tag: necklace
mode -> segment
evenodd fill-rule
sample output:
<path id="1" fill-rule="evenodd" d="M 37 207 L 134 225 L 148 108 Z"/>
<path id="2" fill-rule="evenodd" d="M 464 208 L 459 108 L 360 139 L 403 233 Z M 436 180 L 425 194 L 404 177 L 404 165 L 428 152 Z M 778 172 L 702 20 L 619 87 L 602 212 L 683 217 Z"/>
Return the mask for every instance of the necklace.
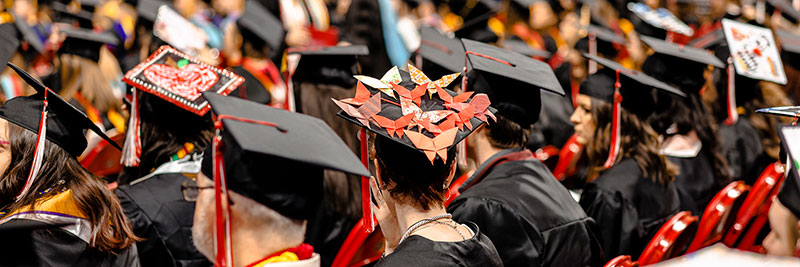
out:
<path id="1" fill-rule="evenodd" d="M 403 235 L 398 243 L 398 245 L 404 241 L 408 236 L 416 230 L 425 225 L 431 223 L 443 224 L 449 226 L 453 227 L 458 233 L 460 235 L 465 239 L 463 234 L 457 229 L 457 226 L 453 226 L 439 221 L 437 220 L 446 219 L 451 219 L 453 215 L 449 214 L 443 214 L 420 220 L 411 225 Z"/>

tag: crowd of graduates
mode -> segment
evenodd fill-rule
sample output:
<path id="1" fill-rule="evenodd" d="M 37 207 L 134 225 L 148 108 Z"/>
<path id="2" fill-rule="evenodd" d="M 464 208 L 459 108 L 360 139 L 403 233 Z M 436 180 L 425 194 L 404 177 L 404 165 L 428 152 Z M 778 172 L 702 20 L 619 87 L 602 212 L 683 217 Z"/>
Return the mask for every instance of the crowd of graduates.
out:
<path id="1" fill-rule="evenodd" d="M 796 125 L 800 110 L 800 50 L 800 0 L 776 0 L 282 0 L 3 0 L 0 9 L 0 63 L 0 125 L 0 266 L 625 266 L 621 261 L 651 264 L 719 243 L 782 264 L 800 264 L 800 128 Z M 733 260 L 750 255 L 725 250 Z M 658 246 L 670 247 L 654 257 L 651 250 Z M 692 257 L 671 262 L 690 266 Z"/>

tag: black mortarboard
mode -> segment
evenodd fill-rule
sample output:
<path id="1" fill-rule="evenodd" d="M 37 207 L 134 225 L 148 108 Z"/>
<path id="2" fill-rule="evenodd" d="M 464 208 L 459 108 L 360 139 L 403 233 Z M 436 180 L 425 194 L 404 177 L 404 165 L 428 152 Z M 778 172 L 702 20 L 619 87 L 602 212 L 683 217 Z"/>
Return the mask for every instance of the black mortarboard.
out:
<path id="1" fill-rule="evenodd" d="M 44 53 L 44 46 L 41 39 L 40 39 L 38 34 L 34 32 L 33 28 L 25 21 L 16 15 L 12 11 L 11 13 L 14 18 L 14 24 L 16 25 L 17 29 L 21 34 L 27 44 L 32 47 L 39 53 Z"/>
<path id="2" fill-rule="evenodd" d="M 59 146 L 76 158 L 80 156 L 87 147 L 87 142 L 84 131 L 89 129 L 119 149 L 121 147 L 110 138 L 82 112 L 67 102 L 56 93 L 46 87 L 23 70 L 12 64 L 7 64 L 27 83 L 37 91 L 35 95 L 17 97 L 7 100 L 0 108 L 0 117 L 37 134 L 39 129 L 45 92 L 48 104 L 47 126 L 45 135 L 47 139 Z"/>
<path id="3" fill-rule="evenodd" d="M 369 175 L 369 172 L 349 148 L 324 121 L 310 116 L 269 107 L 264 105 L 234 97 L 229 97 L 210 92 L 202 94 L 209 100 L 219 125 L 221 121 L 222 151 L 225 164 L 225 178 L 228 189 L 252 199 L 290 218 L 307 220 L 313 216 L 321 199 L 323 170 L 330 169 L 358 175 Z M 202 170 L 206 176 L 213 177 L 213 154 L 207 154 L 203 161 Z M 252 121 L 269 122 L 272 126 L 255 123 Z M 273 175 L 264 175 L 266 170 Z"/>
<path id="4" fill-rule="evenodd" d="M 70 24 L 77 23 L 78 27 L 85 28 L 93 28 L 93 15 L 91 12 L 84 10 L 70 11 L 66 5 L 62 3 L 58 2 L 53 2 L 51 7 L 55 14 L 55 21 Z"/>
<path id="5" fill-rule="evenodd" d="M 10 23 L 0 24 L 0 62 L 8 62 L 11 57 L 15 54 L 19 45 L 19 42 L 17 38 L 17 31 L 14 25 Z"/>
<path id="6" fill-rule="evenodd" d="M 497 113 L 523 126 L 533 124 L 538 120 L 541 109 L 540 88 L 563 96 L 565 93 L 557 78 L 548 64 L 525 56 L 518 53 L 475 41 L 464 39 L 463 41 L 467 57 L 466 90 L 487 94 L 492 101 L 493 107 L 497 109 Z"/>
<path id="7" fill-rule="evenodd" d="M 600 57 L 584 54 L 588 59 L 592 60 L 605 67 L 590 75 L 581 83 L 580 93 L 606 102 L 612 105 L 613 109 L 612 122 L 612 135 L 609 156 L 603 167 L 610 168 L 615 162 L 616 156 L 619 151 L 620 130 L 619 121 L 619 108 L 621 107 L 640 118 L 645 119 L 655 111 L 656 100 L 651 89 L 656 88 L 675 95 L 685 97 L 685 93 L 669 85 L 638 71 L 628 69 L 613 61 Z M 620 102 L 614 98 L 619 85 L 619 93 L 622 97 Z"/>
<path id="8" fill-rule="evenodd" d="M 118 44 L 119 40 L 113 33 L 107 32 L 96 32 L 91 30 L 79 28 L 64 28 L 59 30 L 66 35 L 66 39 L 63 42 L 58 52 L 62 54 L 71 54 L 83 57 L 97 62 L 99 59 L 101 47 L 107 44 L 114 45 Z"/>
<path id="9" fill-rule="evenodd" d="M 240 31 L 244 37 L 250 33 L 261 40 L 270 47 L 271 51 L 275 51 L 279 49 L 284 38 L 284 29 L 280 20 L 273 15 L 263 6 L 255 1 L 247 1 L 244 12 L 237 21 Z"/>
<path id="10" fill-rule="evenodd" d="M 480 15 L 465 21 L 459 29 L 454 32 L 454 35 L 459 38 L 463 38 L 481 41 L 487 43 L 493 43 L 498 41 L 498 37 L 487 24 L 496 11 L 494 10 L 490 10 Z"/>
<path id="11" fill-rule="evenodd" d="M 798 174 L 800 170 L 800 126 L 785 126 L 780 129 L 780 135 L 783 147 L 788 153 L 789 157 L 789 161 L 786 163 L 789 170 L 785 178 L 783 185 L 778 194 L 779 201 L 792 212 L 795 216 L 800 218 L 800 182 Z"/>
<path id="12" fill-rule="evenodd" d="M 451 0 L 447 2 L 451 11 L 455 14 L 463 18 L 464 23 L 466 26 L 467 22 L 472 20 L 475 18 L 482 17 L 489 13 L 494 13 L 498 10 L 500 5 L 499 1 L 491 0 Z"/>
<path id="13" fill-rule="evenodd" d="M 507 49 L 529 57 L 532 57 L 542 59 L 546 59 L 550 58 L 551 54 L 549 51 L 539 49 L 535 49 L 531 48 L 528 44 L 521 40 L 515 39 L 507 39 L 503 41 L 502 46 Z"/>
<path id="14" fill-rule="evenodd" d="M 591 47 L 593 43 L 597 52 L 608 57 L 615 57 L 618 53 L 616 46 L 622 46 L 626 44 L 626 41 L 624 36 L 618 34 L 609 28 L 602 26 L 598 26 L 590 24 L 583 27 L 586 32 L 587 36 L 579 40 L 575 45 L 577 50 L 586 53 L 591 52 Z M 591 41 L 593 37 L 595 41 Z"/>
<path id="15" fill-rule="evenodd" d="M 764 113 L 774 115 L 789 117 L 797 118 L 800 117 L 800 106 L 784 106 L 782 107 L 775 107 L 758 109 L 754 112 L 760 113 Z"/>
<path id="16" fill-rule="evenodd" d="M 791 1 L 785 0 L 767 0 L 767 3 L 772 6 L 776 9 L 780 11 L 784 16 L 796 22 L 800 21 L 800 11 L 796 10 L 792 5 Z"/>
<path id="17" fill-rule="evenodd" d="M 434 77 L 438 77 L 452 73 L 459 72 L 463 69 L 464 63 L 464 49 L 460 39 L 456 38 L 451 38 L 440 31 L 432 27 L 423 27 L 421 30 L 421 44 L 418 52 L 422 62 L 417 62 L 425 73 Z"/>
<path id="18" fill-rule="evenodd" d="M 338 85 L 347 88 L 352 88 L 355 84 L 355 80 L 352 76 L 358 73 L 356 66 L 358 56 L 365 56 L 369 55 L 369 51 L 367 47 L 363 45 L 352 45 L 350 46 L 310 47 L 289 49 L 287 53 L 291 55 L 301 55 L 298 63 L 292 72 L 291 80 L 296 81 L 304 81 L 323 84 L 329 84 Z"/>
<path id="19" fill-rule="evenodd" d="M 782 52 L 786 52 L 794 54 L 800 55 L 800 35 L 795 34 L 791 32 L 781 29 L 775 29 L 774 31 L 777 38 L 781 45 Z"/>
<path id="20" fill-rule="evenodd" d="M 719 68 L 724 68 L 725 64 L 709 51 L 702 49 L 671 43 L 655 38 L 644 36 L 640 36 L 641 40 L 649 46 L 655 53 L 647 57 L 641 68 L 643 72 L 657 79 L 678 87 L 685 92 L 698 92 L 703 86 L 705 82 L 704 72 L 709 64 Z"/>
<path id="21" fill-rule="evenodd" d="M 727 43 L 725 38 L 724 33 L 721 28 L 714 30 L 709 32 L 701 36 L 700 36 L 689 42 L 689 45 L 693 47 L 707 49 L 713 49 L 721 45 Z"/>
<path id="22" fill-rule="evenodd" d="M 144 19 L 152 23 L 156 20 L 159 8 L 164 5 L 171 6 L 171 4 L 167 2 L 160 0 L 140 0 L 137 2 L 136 9 L 139 17 Z"/>

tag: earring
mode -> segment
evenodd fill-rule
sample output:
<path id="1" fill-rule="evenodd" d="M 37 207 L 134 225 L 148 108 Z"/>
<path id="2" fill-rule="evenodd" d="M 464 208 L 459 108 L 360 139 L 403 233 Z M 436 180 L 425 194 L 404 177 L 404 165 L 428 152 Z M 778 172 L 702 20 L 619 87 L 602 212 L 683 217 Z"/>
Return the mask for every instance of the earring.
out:
<path id="1" fill-rule="evenodd" d="M 446 184 L 443 187 L 443 189 L 447 192 L 447 196 L 445 200 L 446 201 L 448 201 L 450 199 L 451 195 L 449 188 Z"/>

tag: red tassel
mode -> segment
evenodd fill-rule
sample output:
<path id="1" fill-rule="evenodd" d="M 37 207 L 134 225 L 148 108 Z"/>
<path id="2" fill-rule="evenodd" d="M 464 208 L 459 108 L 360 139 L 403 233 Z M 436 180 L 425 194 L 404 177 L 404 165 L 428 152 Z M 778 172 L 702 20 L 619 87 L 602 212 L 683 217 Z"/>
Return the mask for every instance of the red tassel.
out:
<path id="1" fill-rule="evenodd" d="M 370 233 L 374 231 L 376 224 L 374 216 L 371 208 L 371 204 L 370 181 L 369 182 L 370 177 L 362 176 L 361 180 L 362 184 L 362 219 L 364 223 L 366 233 Z M 366 128 L 361 128 L 359 133 L 360 145 L 360 158 L 365 167 L 369 168 L 368 161 L 367 137 Z"/>
<path id="2" fill-rule="evenodd" d="M 46 138 L 47 118 L 47 108 L 48 104 L 47 97 L 48 88 L 45 88 L 44 93 L 43 107 L 40 118 L 40 123 L 39 128 L 37 133 L 38 135 L 35 152 L 34 153 L 34 159 L 30 170 L 24 186 L 15 198 L 15 201 L 19 201 L 31 188 L 34 181 L 37 177 L 42 164 L 44 150 Z"/>
<path id="3" fill-rule="evenodd" d="M 214 242 L 215 252 L 215 266 L 228 267 L 233 266 L 233 261 L 231 247 L 231 239 L 230 218 L 228 196 L 226 185 L 224 167 L 224 158 L 222 154 L 222 140 L 219 132 L 223 126 L 219 120 L 214 124 L 217 130 L 217 134 L 214 139 L 212 145 L 212 155 L 214 163 L 213 168 L 215 195 L 215 226 L 214 230 L 215 238 Z"/>
<path id="4" fill-rule="evenodd" d="M 620 146 L 619 142 L 620 136 L 620 112 L 622 97 L 620 93 L 619 94 L 619 89 L 621 86 L 619 79 L 619 70 L 617 70 L 616 73 L 615 91 L 614 94 L 612 116 L 611 142 L 610 147 L 608 158 L 604 164 L 604 168 L 609 168 L 614 165 Z"/>
<path id="5" fill-rule="evenodd" d="M 728 61 L 727 72 L 728 77 L 727 82 L 727 94 L 728 96 L 726 100 L 727 104 L 727 109 L 728 117 L 724 123 L 729 126 L 735 124 L 738 119 L 738 113 L 736 104 L 735 91 L 735 75 L 731 57 L 729 57 L 727 61 Z"/>

